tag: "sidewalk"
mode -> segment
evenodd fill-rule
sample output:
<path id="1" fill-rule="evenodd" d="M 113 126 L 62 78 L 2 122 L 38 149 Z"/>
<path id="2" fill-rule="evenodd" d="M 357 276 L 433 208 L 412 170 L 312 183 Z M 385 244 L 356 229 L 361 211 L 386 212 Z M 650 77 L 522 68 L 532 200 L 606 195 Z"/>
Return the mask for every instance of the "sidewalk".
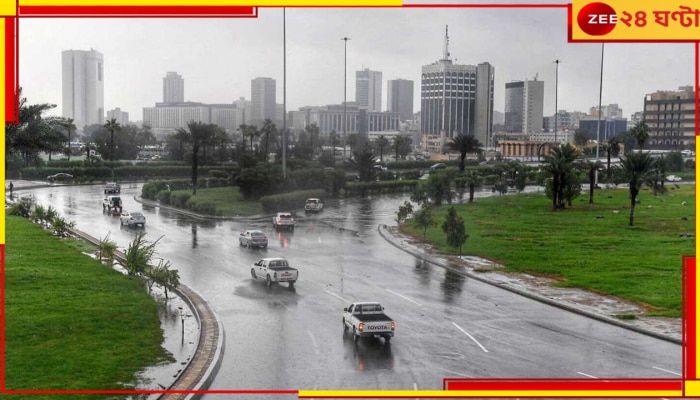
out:
<path id="1" fill-rule="evenodd" d="M 450 270 L 454 272 L 504 289 L 544 303 L 592 318 L 677 344 L 682 344 L 682 318 L 649 317 L 645 316 L 646 310 L 634 303 L 610 296 L 606 296 L 579 289 L 567 288 L 558 288 L 551 285 L 556 281 L 551 279 L 516 273 L 508 273 L 501 270 L 502 266 L 485 259 L 465 256 L 461 257 L 440 254 L 429 245 L 402 234 L 394 227 L 379 225 L 379 234 L 393 245 L 427 262 Z M 635 319 L 618 319 L 615 315 L 634 315 Z"/>

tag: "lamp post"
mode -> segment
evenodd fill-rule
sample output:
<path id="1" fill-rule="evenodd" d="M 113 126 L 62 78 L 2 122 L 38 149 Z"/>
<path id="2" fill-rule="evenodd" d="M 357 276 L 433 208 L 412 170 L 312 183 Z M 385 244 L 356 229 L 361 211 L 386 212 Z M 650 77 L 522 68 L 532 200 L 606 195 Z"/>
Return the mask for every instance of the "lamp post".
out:
<path id="1" fill-rule="evenodd" d="M 286 138 L 287 135 L 286 130 L 286 8 L 283 8 L 283 117 L 282 140 L 282 159 L 283 175 L 283 179 L 286 179 L 286 147 L 287 149 Z"/>
<path id="2" fill-rule="evenodd" d="M 604 41 L 601 48 L 601 64 L 600 77 L 599 100 L 598 118 L 597 127 L 596 155 L 596 162 L 599 162 L 599 152 L 600 144 L 599 146 L 600 136 L 600 128 L 602 109 L 602 90 L 603 70 L 604 48 Z M 598 171 L 596 167 L 595 176 L 595 181 L 593 185 L 598 186 Z M 607 119 L 606 124 L 607 126 Z"/>
<path id="3" fill-rule="evenodd" d="M 344 146 L 343 153 L 343 157 L 346 158 L 346 145 L 347 135 L 346 131 L 347 125 L 347 99 L 346 101 L 347 92 L 347 41 L 351 39 L 347 37 L 340 38 L 345 42 L 344 49 L 344 91 L 343 114 L 343 142 Z"/>
<path id="4" fill-rule="evenodd" d="M 558 96 L 558 66 L 560 62 L 561 61 L 557 59 L 554 63 L 556 64 L 555 81 L 555 115 L 554 136 L 554 140 L 555 144 L 557 143 L 557 139 L 558 119 L 558 108 L 557 104 Z"/>
<path id="5" fill-rule="evenodd" d="M 178 308 L 180 315 L 181 319 L 182 343 L 184 343 L 184 327 L 185 313 L 182 306 L 179 306 Z"/>

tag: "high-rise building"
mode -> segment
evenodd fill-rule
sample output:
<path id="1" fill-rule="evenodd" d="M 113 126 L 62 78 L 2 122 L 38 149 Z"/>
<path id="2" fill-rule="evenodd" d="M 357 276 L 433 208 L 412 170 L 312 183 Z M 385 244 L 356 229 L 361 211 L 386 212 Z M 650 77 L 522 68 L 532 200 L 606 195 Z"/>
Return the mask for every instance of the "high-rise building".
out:
<path id="1" fill-rule="evenodd" d="M 659 91 L 646 95 L 644 102 L 644 113 L 643 120 L 649 130 L 648 147 L 655 149 L 672 150 L 695 149 L 696 110 L 695 101 L 696 94 L 692 85 L 680 87 L 677 91 Z"/>
<path id="2" fill-rule="evenodd" d="M 505 128 L 506 132 L 529 134 L 543 130 L 544 82 L 537 80 L 537 75 L 534 80 L 526 81 L 518 81 L 506 83 L 505 114 Z"/>
<path id="3" fill-rule="evenodd" d="M 115 108 L 115 109 L 107 111 L 107 120 L 115 119 L 117 123 L 121 126 L 126 126 L 129 122 L 129 113 L 121 110 L 119 107 Z"/>
<path id="4" fill-rule="evenodd" d="M 176 72 L 167 72 L 166 76 L 163 79 L 163 103 L 184 103 L 184 79 Z"/>
<path id="5" fill-rule="evenodd" d="M 370 71 L 368 68 L 361 71 L 356 71 L 356 95 L 355 99 L 358 106 L 362 108 L 366 108 L 369 111 L 381 112 L 382 86 L 382 72 L 376 71 Z"/>
<path id="6" fill-rule="evenodd" d="M 387 80 L 387 111 L 392 112 L 398 112 L 400 116 L 400 121 L 403 122 L 413 119 L 413 110 L 414 82 L 411 80 L 401 79 Z"/>
<path id="7" fill-rule="evenodd" d="M 493 121 L 494 67 L 488 63 L 482 63 L 477 66 L 456 64 L 449 58 L 448 46 L 449 40 L 446 29 L 443 59 L 431 64 L 422 67 L 421 90 L 421 129 L 423 135 L 441 135 L 446 139 L 459 135 L 473 135 L 485 146 L 490 146 Z"/>
<path id="8" fill-rule="evenodd" d="M 80 50 L 67 50 L 62 52 L 62 117 L 71 118 L 76 127 L 81 130 L 88 125 L 97 124 L 104 125 L 104 87 L 103 64 L 103 55 L 97 51 L 93 49 L 88 51 Z"/>
<path id="9" fill-rule="evenodd" d="M 268 118 L 274 121 L 276 116 L 277 103 L 276 102 L 276 82 L 273 78 L 260 77 L 252 80 L 251 83 L 251 97 L 250 124 L 257 125 L 262 125 L 263 121 Z"/>

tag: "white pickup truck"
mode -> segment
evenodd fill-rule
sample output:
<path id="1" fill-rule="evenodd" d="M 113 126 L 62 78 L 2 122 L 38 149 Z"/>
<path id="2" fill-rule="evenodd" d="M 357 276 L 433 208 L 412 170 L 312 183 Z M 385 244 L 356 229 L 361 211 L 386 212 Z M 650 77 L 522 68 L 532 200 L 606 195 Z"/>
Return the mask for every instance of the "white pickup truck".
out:
<path id="1" fill-rule="evenodd" d="M 261 279 L 265 280 L 268 287 L 272 286 L 273 283 L 288 282 L 290 289 L 298 279 L 298 270 L 290 266 L 285 258 L 264 258 L 253 264 L 251 271 L 251 275 L 253 279 Z"/>
<path id="2" fill-rule="evenodd" d="M 359 302 L 352 304 L 344 309 L 343 320 L 343 325 L 344 331 L 352 330 L 354 340 L 357 341 L 362 337 L 371 337 L 382 336 L 387 343 L 394 336 L 395 326 L 395 322 L 384 313 L 384 308 L 379 303 L 373 302 Z"/>

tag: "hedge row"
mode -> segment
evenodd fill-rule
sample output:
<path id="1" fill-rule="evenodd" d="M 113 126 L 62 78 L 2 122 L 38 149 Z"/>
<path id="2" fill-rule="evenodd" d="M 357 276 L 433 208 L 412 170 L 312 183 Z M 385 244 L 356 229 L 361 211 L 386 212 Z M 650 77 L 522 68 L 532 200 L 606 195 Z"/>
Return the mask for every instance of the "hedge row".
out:
<path id="1" fill-rule="evenodd" d="M 325 190 L 317 189 L 315 190 L 304 190 L 261 197 L 260 200 L 264 210 L 268 212 L 277 212 L 283 210 L 291 210 L 303 208 L 306 199 L 311 198 L 323 198 L 326 194 Z"/>
<path id="2" fill-rule="evenodd" d="M 160 192 L 166 192 L 182 190 L 191 190 L 192 188 L 190 179 L 179 180 L 162 180 L 145 183 L 143 187 L 141 196 L 146 199 L 155 200 L 160 200 Z M 228 179 L 211 177 L 199 177 L 197 184 L 198 189 L 205 188 L 209 188 L 226 186 L 230 186 L 232 182 Z"/>
<path id="3" fill-rule="evenodd" d="M 178 177 L 185 178 L 191 176 L 191 167 L 183 165 L 177 166 L 141 166 L 128 165 L 111 168 L 104 166 L 94 166 L 90 167 L 72 166 L 66 168 L 52 167 L 40 167 L 24 168 L 21 172 L 22 179 L 33 179 L 43 180 L 48 176 L 61 172 L 65 172 L 74 176 L 76 181 L 92 181 L 99 180 L 103 181 L 113 179 L 119 180 L 132 179 L 151 179 L 161 177 Z M 199 176 L 205 176 L 212 171 L 219 171 L 218 174 L 223 175 L 234 176 L 238 174 L 240 170 L 237 166 L 205 166 L 199 168 Z"/>
<path id="4" fill-rule="evenodd" d="M 190 210 L 200 214 L 213 215 L 222 215 L 222 211 L 218 210 L 214 203 L 205 201 L 199 201 L 197 198 L 193 197 L 189 190 L 185 191 L 178 191 L 162 190 L 157 193 L 157 200 L 161 203 L 171 205 L 178 208 Z"/>
<path id="5" fill-rule="evenodd" d="M 397 181 L 358 182 L 348 183 L 344 186 L 344 195 L 346 196 L 370 194 L 371 193 L 390 193 L 411 191 L 418 185 L 419 181 L 417 180 L 399 180 Z"/>

